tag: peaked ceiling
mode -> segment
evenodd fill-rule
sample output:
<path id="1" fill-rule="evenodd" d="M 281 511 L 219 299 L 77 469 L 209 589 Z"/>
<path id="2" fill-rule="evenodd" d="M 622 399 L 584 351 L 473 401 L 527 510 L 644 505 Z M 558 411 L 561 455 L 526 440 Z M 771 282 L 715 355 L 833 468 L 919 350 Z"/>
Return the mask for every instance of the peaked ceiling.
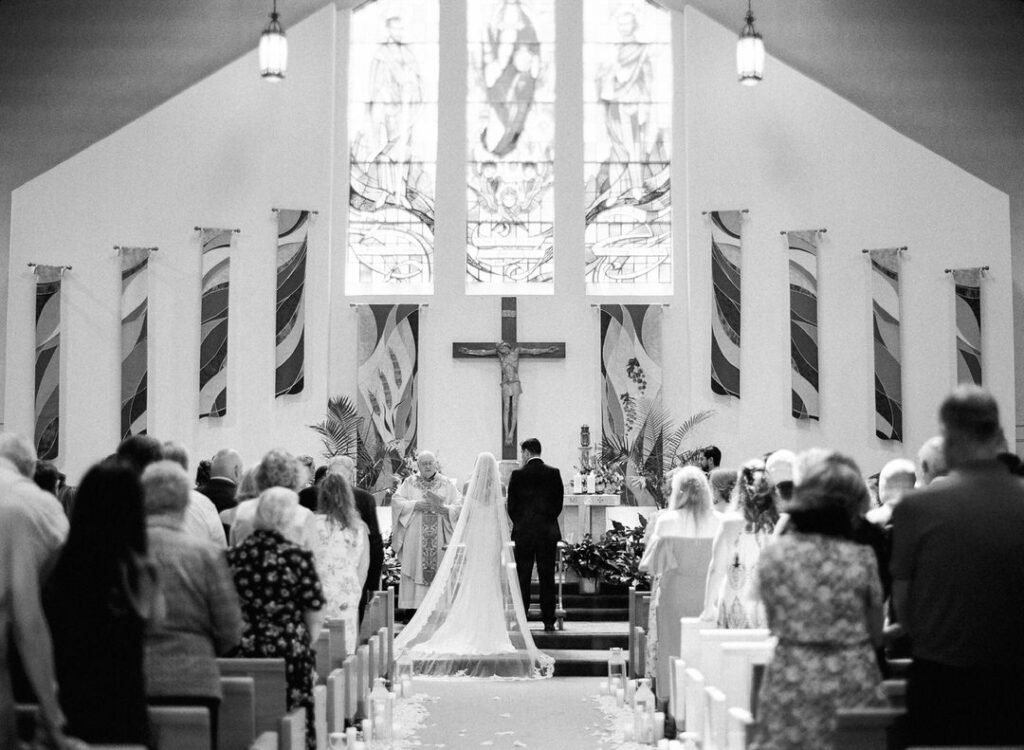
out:
<path id="1" fill-rule="evenodd" d="M 909 137 L 1011 195 L 1015 247 L 1024 247 L 1024 2 L 1016 0 L 756 0 L 753 8 L 770 54 L 815 79 Z M 1 0 L 0 13 L 0 266 L 6 265 L 10 191 L 114 131 L 255 47 L 269 10 L 270 0 Z M 720 23 L 738 30 L 747 5 L 741 0 L 689 0 L 691 4 Z M 292 26 L 327 3 L 323 0 L 281 0 L 279 9 L 286 26 Z M 669 6 L 680 9 L 687 0 L 663 0 Z M 339 0 L 338 5 L 352 5 L 355 0 Z"/>

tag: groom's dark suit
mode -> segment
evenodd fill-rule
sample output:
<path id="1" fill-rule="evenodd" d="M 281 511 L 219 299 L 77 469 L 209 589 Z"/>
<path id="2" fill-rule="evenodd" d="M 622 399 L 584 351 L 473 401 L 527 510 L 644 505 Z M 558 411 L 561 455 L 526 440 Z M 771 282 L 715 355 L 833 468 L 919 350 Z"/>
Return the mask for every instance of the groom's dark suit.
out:
<path id="1" fill-rule="evenodd" d="M 512 539 L 515 543 L 515 557 L 524 606 L 528 613 L 531 598 L 530 585 L 534 563 L 536 562 L 540 591 L 540 600 L 542 619 L 546 628 L 553 628 L 555 620 L 555 564 L 560 531 L 557 519 L 562 510 L 564 489 L 558 468 L 546 466 L 539 457 L 532 457 L 522 469 L 513 471 L 509 480 L 507 508 L 512 522 Z"/>

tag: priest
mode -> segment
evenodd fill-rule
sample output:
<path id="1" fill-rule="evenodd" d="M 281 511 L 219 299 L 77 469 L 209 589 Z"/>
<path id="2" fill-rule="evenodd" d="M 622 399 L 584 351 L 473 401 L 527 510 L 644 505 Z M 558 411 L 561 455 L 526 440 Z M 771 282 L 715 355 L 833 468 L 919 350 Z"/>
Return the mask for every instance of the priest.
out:
<path id="1" fill-rule="evenodd" d="M 405 479 L 396 491 L 392 499 L 393 524 L 391 545 L 401 566 L 401 575 L 397 608 L 416 609 L 421 604 L 439 567 L 462 505 L 461 495 L 452 479 L 440 474 L 434 453 L 422 450 L 417 457 L 417 473 Z"/>

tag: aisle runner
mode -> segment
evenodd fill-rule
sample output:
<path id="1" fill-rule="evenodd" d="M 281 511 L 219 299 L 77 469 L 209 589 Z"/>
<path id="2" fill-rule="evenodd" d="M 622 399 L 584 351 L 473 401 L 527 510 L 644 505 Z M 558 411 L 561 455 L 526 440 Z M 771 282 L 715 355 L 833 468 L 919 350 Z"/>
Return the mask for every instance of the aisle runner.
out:
<path id="1" fill-rule="evenodd" d="M 416 679 L 415 690 L 426 697 L 423 704 L 428 712 L 424 727 L 408 741 L 423 748 L 445 748 L 449 750 L 489 748 L 496 750 L 515 750 L 522 748 L 537 750 L 593 750 L 597 748 L 621 748 L 621 731 L 616 738 L 612 719 L 606 715 L 596 698 L 600 682 L 598 678 L 560 677 L 554 679 L 530 681 L 460 680 L 449 681 Z"/>

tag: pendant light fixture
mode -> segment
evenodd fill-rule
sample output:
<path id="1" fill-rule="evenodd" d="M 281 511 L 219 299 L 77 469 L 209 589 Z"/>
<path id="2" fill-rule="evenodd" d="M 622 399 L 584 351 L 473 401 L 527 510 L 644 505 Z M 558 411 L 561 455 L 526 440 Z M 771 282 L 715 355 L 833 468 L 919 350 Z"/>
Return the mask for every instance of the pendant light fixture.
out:
<path id="1" fill-rule="evenodd" d="M 272 13 L 270 15 L 270 22 L 261 34 L 258 53 L 261 77 L 272 82 L 283 80 L 287 67 L 288 50 L 286 37 L 276 9 L 276 0 L 274 0 Z"/>
<path id="2" fill-rule="evenodd" d="M 751 0 L 748 0 L 748 9 L 745 19 L 746 23 L 740 33 L 736 50 L 737 71 L 740 82 L 745 85 L 752 86 L 762 80 L 765 61 L 765 50 L 761 34 L 754 29 L 754 18 L 751 8 Z"/>

